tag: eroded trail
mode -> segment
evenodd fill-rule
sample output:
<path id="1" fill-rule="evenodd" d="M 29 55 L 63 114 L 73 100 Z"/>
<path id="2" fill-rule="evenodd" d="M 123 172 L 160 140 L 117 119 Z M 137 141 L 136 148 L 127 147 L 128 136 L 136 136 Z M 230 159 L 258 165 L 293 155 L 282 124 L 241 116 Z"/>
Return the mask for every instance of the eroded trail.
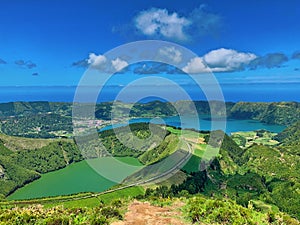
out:
<path id="1" fill-rule="evenodd" d="M 183 205 L 178 203 L 173 206 L 169 207 L 161 207 L 149 205 L 151 204 L 147 202 L 140 202 L 136 200 L 128 206 L 128 211 L 125 215 L 124 221 L 120 221 L 112 223 L 112 225 L 164 225 L 168 224 L 177 225 L 183 225 L 188 223 L 184 223 L 182 219 L 180 219 L 181 213 L 178 209 Z"/>

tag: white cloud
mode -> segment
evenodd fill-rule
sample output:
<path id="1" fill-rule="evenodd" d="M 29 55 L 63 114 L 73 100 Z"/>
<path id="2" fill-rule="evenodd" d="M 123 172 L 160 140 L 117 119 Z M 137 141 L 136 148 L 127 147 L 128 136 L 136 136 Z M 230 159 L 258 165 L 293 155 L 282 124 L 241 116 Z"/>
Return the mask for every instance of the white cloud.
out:
<path id="1" fill-rule="evenodd" d="M 113 60 L 107 59 L 105 55 L 101 55 L 101 54 L 98 55 L 94 53 L 90 53 L 88 58 L 74 63 L 72 64 L 76 66 L 79 65 L 83 65 L 84 67 L 86 63 L 87 65 L 85 66 L 89 66 L 95 69 L 97 69 L 106 72 L 112 72 L 119 71 L 128 66 L 128 63 L 124 60 L 123 60 L 118 57 L 117 58 Z"/>
<path id="2" fill-rule="evenodd" d="M 208 72 L 210 71 L 208 67 L 206 66 L 204 60 L 203 62 L 203 58 L 199 57 L 194 57 L 196 58 L 193 58 L 188 62 L 186 66 L 181 69 L 184 71 L 184 72 L 193 74 L 198 73 L 203 73 Z"/>
<path id="3" fill-rule="evenodd" d="M 203 56 L 203 59 L 205 63 L 209 66 L 213 73 L 214 72 L 223 72 L 236 71 L 245 69 L 245 66 L 249 64 L 252 60 L 256 59 L 258 57 L 254 54 L 250 53 L 239 52 L 235 50 L 231 49 L 219 48 L 221 49 L 214 50 L 210 52 Z"/>
<path id="4" fill-rule="evenodd" d="M 170 13 L 165 9 L 156 9 L 154 8 L 149 10 L 140 12 L 138 16 L 135 19 L 135 25 L 137 29 L 141 31 L 145 35 L 150 36 L 154 36 L 158 35 L 166 38 L 173 39 L 182 40 L 186 40 L 187 36 L 184 32 L 184 28 L 190 25 L 191 21 L 184 17 L 179 17 L 177 13 Z"/>
<path id="5" fill-rule="evenodd" d="M 95 53 L 91 53 L 90 52 L 89 57 L 87 61 L 89 65 L 95 68 L 101 69 L 101 67 L 102 69 L 104 65 L 105 66 L 107 60 L 105 56 L 103 55 L 96 55 Z"/>
<path id="6" fill-rule="evenodd" d="M 182 54 L 179 50 L 172 46 L 173 47 L 164 47 L 160 49 L 159 50 L 159 56 L 167 60 L 171 60 L 174 63 L 180 63 L 182 60 Z"/>
<path id="7" fill-rule="evenodd" d="M 116 71 L 119 71 L 128 66 L 128 63 L 126 61 L 119 58 L 115 58 L 117 59 L 111 61 L 112 65 Z"/>
<path id="8" fill-rule="evenodd" d="M 205 73 L 210 71 L 213 72 L 227 72 L 240 71 L 245 69 L 253 60 L 257 58 L 256 54 L 250 53 L 240 52 L 236 51 L 237 50 L 221 48 L 216 50 L 211 51 L 202 57 L 196 57 L 190 60 L 187 64 L 182 70 L 187 73 Z"/>
<path id="9" fill-rule="evenodd" d="M 190 12 L 184 14 L 180 14 L 176 12 L 171 12 L 166 9 L 153 8 L 139 12 L 135 18 L 133 19 L 134 27 L 140 33 L 151 38 L 166 39 L 177 41 L 190 41 L 207 35 L 215 37 L 219 37 L 222 24 L 222 17 L 216 13 L 212 13 L 208 11 L 206 5 L 201 5 Z M 124 28 L 119 30 L 122 32 L 127 29 L 124 25 Z M 128 35 L 129 30 L 125 35 Z"/>

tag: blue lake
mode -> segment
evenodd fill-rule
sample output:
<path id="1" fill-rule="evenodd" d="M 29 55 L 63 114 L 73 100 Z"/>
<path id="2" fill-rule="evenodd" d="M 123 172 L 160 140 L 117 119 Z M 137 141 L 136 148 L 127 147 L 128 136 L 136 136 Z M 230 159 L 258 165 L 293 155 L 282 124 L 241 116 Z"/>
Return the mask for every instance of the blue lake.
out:
<path id="1" fill-rule="evenodd" d="M 160 119 L 145 118 L 141 118 L 131 119 L 128 123 L 149 122 L 160 124 L 164 123 L 167 125 L 184 128 L 192 128 L 198 130 L 215 130 L 220 129 L 224 131 L 228 134 L 239 131 L 250 131 L 262 129 L 277 133 L 282 131 L 286 127 L 279 125 L 271 125 L 267 124 L 254 120 L 238 120 L 232 119 L 218 120 L 214 122 L 214 129 L 212 129 L 212 121 L 210 120 L 208 115 L 199 115 L 198 118 L 194 116 L 182 116 L 181 118 L 178 116 L 168 117 Z M 101 129 L 100 131 L 112 128 L 112 124 Z M 123 126 L 127 124 L 118 124 L 113 126 L 116 127 Z"/>

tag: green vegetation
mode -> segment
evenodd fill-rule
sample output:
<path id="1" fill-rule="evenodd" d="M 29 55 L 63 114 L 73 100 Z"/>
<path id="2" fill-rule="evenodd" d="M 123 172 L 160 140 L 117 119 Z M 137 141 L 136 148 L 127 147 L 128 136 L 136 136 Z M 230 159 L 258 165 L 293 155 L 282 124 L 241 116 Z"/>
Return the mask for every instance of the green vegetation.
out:
<path id="1" fill-rule="evenodd" d="M 36 139 L 36 143 L 29 145 L 34 139 L 20 138 L 1 135 L 0 144 L 0 179 L 1 185 L 0 194 L 6 196 L 28 183 L 42 176 L 39 180 L 29 185 L 21 191 L 17 191 L 13 196 L 20 198 L 24 197 L 28 198 L 59 194 L 54 188 L 50 190 L 44 187 L 56 186 L 54 187 L 66 186 L 70 183 L 74 183 L 69 190 L 64 188 L 65 194 L 75 193 L 82 191 L 88 191 L 87 187 L 76 189 L 72 189 L 76 184 L 80 174 L 83 175 L 80 179 L 83 180 L 89 176 L 84 177 L 84 169 L 77 172 L 78 177 L 68 174 L 64 177 L 61 173 L 72 170 L 78 166 L 73 165 L 64 170 L 60 170 L 70 164 L 83 160 L 81 153 L 75 143 L 71 140 L 57 139 Z M 108 151 L 115 157 L 123 156 L 120 158 L 101 157 L 97 159 L 92 155 L 87 162 L 97 171 L 107 177 L 114 177 L 115 182 L 120 182 L 130 174 L 141 168 L 142 164 L 135 158 L 130 157 L 137 157 L 143 154 L 146 150 L 158 153 L 156 157 L 152 156 L 147 158 L 153 163 L 174 152 L 177 146 L 176 136 L 172 135 L 163 128 L 157 125 L 150 125 L 151 132 L 149 129 L 149 124 L 141 123 L 128 126 L 133 132 L 129 134 L 124 126 L 116 129 L 118 136 L 111 130 L 107 130 L 99 133 L 99 140 L 106 146 Z M 115 184 L 100 176 L 95 181 L 100 179 L 106 180 L 102 186 L 95 184 L 91 191 L 101 191 L 106 189 Z M 140 151 L 132 147 L 131 148 L 133 137 L 137 138 L 141 140 Z M 126 139 L 128 142 L 124 144 L 118 139 L 120 136 Z M 153 140 L 160 144 L 155 147 L 151 144 Z M 164 147 L 166 142 L 169 147 L 166 151 Z M 62 179 L 66 182 L 59 181 L 53 177 Z M 13 147 L 13 151 L 7 148 L 6 146 Z M 52 171 L 56 171 L 51 174 L 44 174 Z M 10 141 L 16 141 L 12 145 Z M 166 134 L 166 138 L 161 140 Z M 112 165 L 113 170 L 109 169 Z M 47 177 L 52 177 L 51 179 L 47 179 Z M 73 176 L 74 180 L 70 181 Z M 152 138 L 149 142 L 148 138 Z"/>
<path id="2" fill-rule="evenodd" d="M 280 142 L 284 145 L 288 146 L 289 145 L 300 145 L 300 120 L 288 127 L 283 131 L 274 137 L 274 139 Z"/>
<path id="3" fill-rule="evenodd" d="M 37 138 L 52 138 L 61 136 L 64 137 L 68 137 L 72 131 L 72 125 L 71 116 L 72 108 L 70 103 L 55 103 L 43 101 L 39 101 L 35 102 L 20 102 L 0 103 L 0 127 L 2 132 L 8 135 Z"/>
<path id="4" fill-rule="evenodd" d="M 41 178 L 15 191 L 12 195 L 8 196 L 8 199 L 12 200 L 19 199 L 28 199 L 45 197 L 52 196 L 65 195 L 88 191 L 99 192 L 106 190 L 116 184 L 115 182 L 111 181 L 100 175 L 96 172 L 84 161 L 77 163 L 73 164 L 63 169 L 59 170 L 49 173 L 41 175 Z"/>
<path id="5" fill-rule="evenodd" d="M 145 165 L 154 163 L 159 161 L 170 155 L 178 149 L 179 140 L 178 139 L 176 135 L 170 134 L 156 147 L 147 151 L 140 156 L 139 155 L 139 160 Z"/>
<path id="6" fill-rule="evenodd" d="M 136 158 L 132 158 L 126 157 L 125 159 L 121 158 L 108 158 L 104 157 L 104 158 L 91 159 L 75 163 L 63 169 L 41 175 L 41 178 L 16 191 L 7 198 L 10 199 L 30 199 L 51 196 L 68 195 L 83 192 L 99 192 L 104 191 L 119 183 L 129 175 L 133 173 L 141 167 L 141 165 Z M 129 165 L 133 165 L 137 167 L 127 166 Z M 119 163 L 121 160 L 123 163 Z"/>
<path id="7" fill-rule="evenodd" d="M 141 117 L 165 117 L 178 115 L 176 108 L 181 114 L 188 115 L 192 112 L 194 107 L 199 115 L 208 115 L 212 113 L 221 117 L 227 117 L 235 119 L 252 119 L 269 124 L 290 125 L 300 119 L 300 108 L 299 103 L 293 102 L 265 103 L 249 103 L 245 102 L 233 103 L 229 102 L 224 105 L 224 103 L 216 101 L 207 102 L 203 101 L 179 101 L 171 103 L 167 102 L 154 101 L 147 103 L 141 103 L 131 104 L 119 102 L 115 103 L 109 102 L 96 104 L 95 118 L 103 121 L 111 119 L 111 111 L 113 107 L 114 116 L 120 119 L 129 113 L 130 117 L 134 118 Z M 68 138 L 72 136 L 73 127 L 72 126 L 72 103 L 59 103 L 43 102 L 39 102 L 28 102 L 0 103 L 0 128 L 3 133 L 14 136 L 40 138 L 55 138 L 59 137 Z"/>
<path id="8" fill-rule="evenodd" d="M 50 207 L 54 207 L 58 205 L 62 205 L 65 208 L 71 208 L 86 207 L 91 208 L 99 206 L 99 202 L 104 202 L 102 203 L 108 204 L 116 200 L 121 199 L 125 199 L 125 200 L 134 198 L 139 196 L 144 195 L 145 191 L 143 187 L 135 186 L 136 187 L 131 187 L 113 192 L 100 195 L 96 197 L 86 198 L 78 200 L 72 200 L 72 198 L 68 201 L 63 202 L 59 203 L 47 203 L 46 202 L 45 207 L 49 208 Z M 74 198 L 76 197 L 75 195 Z"/>
<path id="9" fill-rule="evenodd" d="M 254 119 L 269 124 L 290 125 L 294 123 L 300 119 L 300 103 L 294 102 L 289 102 L 267 103 L 257 103 L 243 102 L 239 102 L 234 105 L 231 109 L 228 115 L 232 118 L 237 119 Z"/>
<path id="10" fill-rule="evenodd" d="M 218 130 L 219 131 L 213 131 L 209 134 L 205 136 L 205 141 L 210 145 L 215 148 L 219 148 L 225 150 L 229 156 L 235 163 L 239 163 L 241 155 L 244 153 L 244 150 L 239 147 L 229 136 L 222 131 Z"/>
<path id="11" fill-rule="evenodd" d="M 74 143 L 70 143 L 61 141 L 59 142 L 53 142 L 48 145 L 37 150 L 24 150 L 16 152 L 14 155 L 11 155 L 11 160 L 15 163 L 25 168 L 41 173 L 45 173 L 63 168 L 70 163 L 75 162 L 82 160 L 80 152 Z"/>
<path id="12" fill-rule="evenodd" d="M 0 118 L 10 117 L 17 116 L 27 116 L 37 114 L 51 113 L 50 112 L 59 114 L 61 115 L 70 116 L 72 111 L 71 104 L 69 103 L 61 103 L 53 102 L 41 101 L 37 101 L 35 102 L 17 102 L 1 103 L 0 106 Z"/>
<path id="13" fill-rule="evenodd" d="M 150 125 L 146 123 L 131 124 L 129 127 L 132 132 L 128 132 L 127 127 L 119 127 L 115 131 L 107 130 L 99 133 L 99 140 L 106 148 L 106 152 L 100 148 L 97 141 L 91 145 L 87 140 L 87 150 L 82 153 L 71 139 L 30 139 L 0 135 L 0 193 L 2 199 L 0 213 L 0 224 L 107 224 L 122 217 L 128 204 L 134 198 L 161 204 L 167 202 L 182 201 L 184 214 L 190 222 L 204 224 L 299 224 L 300 186 L 300 142 L 300 118 L 299 103 L 226 103 L 227 116 L 237 119 L 254 119 L 271 124 L 292 125 L 277 135 L 263 130 L 247 132 L 236 132 L 230 137 L 221 131 L 203 132 L 184 130 L 158 125 Z M 106 181 L 90 176 L 80 167 L 72 181 L 60 174 L 79 165 L 86 165 L 88 161 L 96 170 L 109 165 L 114 165 L 115 170 L 105 171 L 116 174 L 116 181 L 109 184 L 106 189 L 126 178 L 125 182 L 146 180 L 169 170 L 187 154 L 190 145 L 193 155 L 179 173 L 185 173 L 180 183 L 170 179 L 166 186 L 160 184 L 153 189 L 148 188 L 145 192 L 139 186 L 97 196 L 90 193 L 85 193 L 67 196 L 27 201 L 32 204 L 42 203 L 45 207 L 37 206 L 20 207 L 26 202 L 10 202 L 6 196 L 28 183 L 41 177 L 54 176 L 59 177 L 74 186 L 78 186 L 78 179 L 84 184 L 84 178 L 94 180 L 97 188 L 89 191 L 100 191 L 98 184 L 107 185 Z M 70 134 L 70 119 L 71 107 L 67 104 L 39 102 L 35 103 L 12 103 L 0 104 L 1 131 L 16 136 L 38 137 L 43 136 L 47 138 Z M 143 104 L 135 104 L 131 110 L 131 116 L 175 116 L 174 106 L 189 109 L 190 103 L 184 101 L 172 104 L 159 102 Z M 108 120 L 112 103 L 103 103 L 96 106 L 96 117 Z M 202 113 L 209 113 L 208 102 L 196 102 L 196 109 Z M 120 115 L 131 105 L 119 102 L 116 113 Z M 213 111 L 220 109 L 221 104 L 215 101 Z M 30 188 L 35 193 L 44 188 L 40 186 L 36 189 Z M 13 204 L 21 204 L 17 208 L 11 210 Z M 90 159 L 84 162 L 81 153 Z M 125 165 L 133 170 L 122 169 L 121 165 Z M 46 185 L 52 188 L 57 184 L 51 183 Z M 110 155 L 117 157 L 111 161 Z M 28 118 L 28 127 L 24 118 Z M 75 190 L 66 194 L 79 192 Z M 35 181 L 25 187 L 30 187 Z M 224 112 L 218 114 L 223 117 Z M 216 153 L 218 146 L 220 150 Z"/>
<path id="14" fill-rule="evenodd" d="M 24 116 L 20 116 L 5 118 L 5 120 L 2 120 L 1 127 L 1 131 L 8 135 L 25 137 L 32 138 L 53 138 L 58 137 L 57 132 L 67 135 L 72 133 L 72 124 L 71 117 L 62 116 L 58 114 L 50 113 L 45 114 L 40 114 Z"/>
<path id="15" fill-rule="evenodd" d="M 203 144 L 199 145 L 199 148 L 194 149 L 193 153 L 191 157 L 187 163 L 186 163 L 182 169 L 184 171 L 188 173 L 195 172 L 199 171 L 199 167 L 201 162 L 201 158 L 207 146 L 206 144 Z"/>
<path id="16" fill-rule="evenodd" d="M 278 134 L 263 130 L 257 130 L 257 131 L 237 132 L 231 134 L 231 138 L 242 148 L 246 148 L 249 147 L 254 144 L 261 144 L 267 146 L 274 146 L 279 144 L 279 142 L 273 139 Z"/>
<path id="17" fill-rule="evenodd" d="M 298 221 L 284 214 L 280 213 L 276 213 L 272 211 L 268 212 L 260 212 L 255 210 L 251 204 L 247 207 L 243 207 L 237 204 L 233 201 L 228 199 L 224 199 L 220 200 L 216 199 L 208 199 L 200 196 L 198 197 L 190 198 L 187 203 L 184 209 L 188 219 L 194 223 L 213 224 L 235 224 L 237 225 L 248 224 L 299 224 Z"/>
<path id="18" fill-rule="evenodd" d="M 162 127 L 158 125 L 146 123 L 135 123 L 128 126 L 120 127 L 114 129 L 104 130 L 99 133 L 99 139 L 93 137 L 87 136 L 89 135 L 76 138 L 77 143 L 80 147 L 82 154 L 85 158 L 94 158 L 106 156 L 123 157 L 129 156 L 132 157 L 138 157 L 147 151 L 159 146 L 166 136 L 171 134 Z"/>
<path id="19" fill-rule="evenodd" d="M 187 164 L 182 168 L 190 175 L 183 184 L 177 185 L 172 185 L 168 188 L 163 186 L 151 191 L 146 191 L 147 195 L 154 196 L 170 197 L 175 196 L 179 197 L 183 193 L 189 194 L 202 193 L 208 196 L 215 196 L 222 199 L 226 197 L 234 200 L 240 205 L 247 207 L 250 202 L 254 203 L 258 210 L 272 209 L 273 217 L 281 210 L 296 218 L 300 218 L 298 207 L 300 203 L 300 195 L 299 190 L 300 180 L 299 174 L 300 168 L 299 147 L 293 148 L 284 145 L 276 146 L 281 143 L 272 144 L 272 138 L 276 135 L 265 131 L 246 132 L 246 133 L 241 132 L 237 133 L 242 137 L 233 136 L 240 141 L 241 137 L 246 139 L 247 135 L 254 135 L 258 137 L 250 141 L 246 140 L 247 145 L 242 150 L 229 136 L 225 135 L 221 147 L 218 138 L 222 135 L 221 131 L 214 131 L 204 137 L 207 144 L 210 136 L 211 137 L 210 144 L 214 147 L 220 146 L 220 150 L 217 156 L 203 172 L 197 172 L 201 167 L 200 161 L 203 156 L 204 149 L 208 145 L 203 143 L 203 148 L 194 150 L 194 154 Z M 198 173 L 203 173 L 202 182 L 196 181 Z M 295 129 L 295 125 L 290 128 Z M 297 135 L 296 130 L 293 134 Z M 296 139 L 292 136 L 291 139 Z M 193 145 L 198 147 L 200 145 Z M 288 129 L 283 133 L 286 133 Z M 262 144 L 268 144 L 267 146 Z"/>
<path id="20" fill-rule="evenodd" d="M 49 143 L 49 144 L 38 149 L 26 150 L 12 151 L 5 147 L 5 141 L 0 140 L 0 150 L 2 154 L 0 156 L 0 163 L 2 170 L 0 181 L 0 195 L 4 196 L 8 195 L 18 188 L 23 186 L 28 183 L 40 177 L 40 173 L 45 173 L 56 170 L 62 168 L 71 163 L 82 160 L 80 153 L 76 145 L 70 141 L 56 140 Z"/>
<path id="21" fill-rule="evenodd" d="M 60 140 L 58 139 L 46 139 L 28 138 L 24 138 L 20 137 L 10 136 L 0 133 L 0 139 L 4 146 L 9 149 L 13 151 L 25 150 L 32 149 L 39 149 L 53 142 L 58 141 Z M 70 139 L 68 140 L 63 140 L 66 141 L 72 142 L 74 141 Z"/>
<path id="22" fill-rule="evenodd" d="M 132 156 L 136 157 L 140 155 L 144 152 L 150 149 L 154 148 L 153 143 L 160 143 L 168 133 L 164 129 L 159 126 L 154 124 L 144 123 L 136 123 L 134 124 L 130 124 L 129 126 L 116 128 L 113 131 L 112 129 L 103 131 L 99 133 L 100 141 L 104 145 L 106 150 L 114 156 L 122 157 L 125 156 Z M 129 127 L 131 132 L 127 132 Z M 150 131 L 149 126 L 152 126 Z"/>
<path id="23" fill-rule="evenodd" d="M 56 224 L 89 224 L 93 225 L 102 224 L 108 224 L 112 221 L 122 219 L 121 209 L 122 202 L 115 201 L 108 205 L 105 205 L 101 203 L 96 207 L 90 208 L 76 208 L 66 209 L 60 206 L 51 208 L 45 208 L 40 205 L 35 205 L 28 207 L 17 207 L 12 210 L 10 209 L 0 209 L 0 224 L 9 224 L 13 225 L 26 224 L 45 224 L 49 225 Z"/>
<path id="24" fill-rule="evenodd" d="M 40 176 L 37 172 L 29 170 L 18 165 L 10 162 L 10 159 L 1 155 L 0 158 L 0 164 L 2 168 L 1 174 L 0 185 L 0 197 L 3 198 L 10 193 L 19 187 L 23 186 L 27 183 L 32 181 L 40 177 Z"/>

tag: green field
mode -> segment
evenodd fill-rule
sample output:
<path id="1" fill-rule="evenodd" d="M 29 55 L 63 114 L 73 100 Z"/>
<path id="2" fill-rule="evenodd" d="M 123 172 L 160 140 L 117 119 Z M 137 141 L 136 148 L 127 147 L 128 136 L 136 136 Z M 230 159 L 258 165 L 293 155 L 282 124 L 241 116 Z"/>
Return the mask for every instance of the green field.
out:
<path id="1" fill-rule="evenodd" d="M 204 134 L 191 130 L 184 129 L 180 130 L 181 129 L 176 129 L 172 127 L 167 126 L 167 130 L 172 133 L 175 134 L 188 138 L 196 138 L 203 137 L 204 135 Z"/>
<path id="2" fill-rule="evenodd" d="M 231 137 L 240 147 L 245 148 L 249 147 L 254 144 L 261 144 L 267 146 L 275 146 L 279 144 L 279 142 L 273 139 L 277 135 L 277 133 L 273 133 L 265 130 L 257 130 L 257 131 L 237 132 L 232 133 L 231 136 Z"/>
<path id="3" fill-rule="evenodd" d="M 139 186 L 134 186 L 136 187 L 131 187 L 124 189 L 115 191 L 115 192 L 104 194 L 97 197 L 88 198 L 86 199 L 76 200 L 72 200 L 60 203 L 59 204 L 63 206 L 65 208 L 86 207 L 95 207 L 99 206 L 99 202 L 101 201 L 105 203 L 106 204 L 108 204 L 114 200 L 118 199 L 122 199 L 133 198 L 139 195 L 143 195 L 145 191 L 144 192 L 144 188 Z M 58 205 L 58 203 L 49 203 L 44 205 L 46 206 L 44 207 L 53 207 Z"/>
<path id="4" fill-rule="evenodd" d="M 45 174 L 43 174 L 41 178 L 19 189 L 7 198 L 11 200 L 22 199 L 28 199 L 52 196 L 65 195 L 82 192 L 100 192 L 108 189 L 120 182 L 129 175 L 141 168 L 141 165 L 137 159 L 129 157 L 115 158 L 105 157 L 103 158 L 91 159 L 72 164 L 63 169 Z M 113 181 L 104 177 L 113 178 Z"/>
<path id="5" fill-rule="evenodd" d="M 187 163 L 186 163 L 182 169 L 184 171 L 188 172 L 188 173 L 192 172 L 196 172 L 199 171 L 199 167 L 201 160 L 202 157 L 204 153 L 207 146 L 206 144 L 199 144 L 196 149 L 195 148 L 191 157 Z"/>

